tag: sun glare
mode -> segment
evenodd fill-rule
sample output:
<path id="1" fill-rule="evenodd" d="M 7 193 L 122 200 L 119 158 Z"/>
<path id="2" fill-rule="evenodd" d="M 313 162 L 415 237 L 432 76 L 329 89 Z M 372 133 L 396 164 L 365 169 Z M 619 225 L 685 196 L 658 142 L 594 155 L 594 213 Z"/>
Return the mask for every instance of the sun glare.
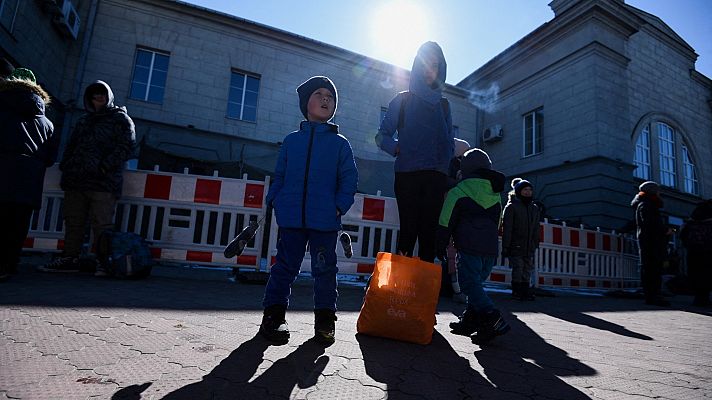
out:
<path id="1" fill-rule="evenodd" d="M 386 3 L 375 9 L 372 20 L 371 33 L 371 38 L 376 54 L 376 58 L 409 69 L 412 65 L 412 61 L 420 45 L 426 41 L 431 40 L 427 17 L 423 9 L 417 1 L 394 0 Z"/>

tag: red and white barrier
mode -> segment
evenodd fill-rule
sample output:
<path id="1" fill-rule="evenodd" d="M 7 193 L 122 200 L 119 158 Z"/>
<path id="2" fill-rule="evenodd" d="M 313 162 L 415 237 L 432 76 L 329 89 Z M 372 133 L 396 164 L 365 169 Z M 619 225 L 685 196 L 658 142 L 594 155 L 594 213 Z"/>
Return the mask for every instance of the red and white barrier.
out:
<path id="1" fill-rule="evenodd" d="M 224 178 L 146 171 L 127 171 L 124 175 L 123 195 L 117 208 L 116 225 L 120 230 L 138 233 L 151 242 L 154 258 L 164 261 L 238 267 L 260 268 L 260 257 L 263 247 L 263 235 L 260 231 L 239 258 L 227 259 L 222 254 L 224 246 L 251 221 L 261 220 L 266 214 L 265 199 L 269 184 L 269 176 L 263 181 Z M 540 226 L 541 244 L 535 255 L 536 281 L 538 285 L 607 288 L 639 287 L 636 241 L 618 234 L 548 223 L 544 221 Z M 373 195 L 356 194 L 354 204 L 342 219 L 343 227 L 352 237 L 353 258 L 346 258 L 341 245 L 337 245 L 338 266 L 341 274 L 369 275 L 373 270 L 376 254 L 381 251 L 395 252 L 399 231 L 398 207 L 395 198 Z M 63 230 L 61 216 L 62 191 L 59 187 L 60 172 L 51 167 L 46 174 L 42 208 L 34 215 L 25 248 L 46 251 L 60 251 L 63 246 Z M 271 264 L 275 262 L 278 229 L 274 217 L 270 223 L 267 255 Z M 500 260 L 489 278 L 496 282 L 510 282 L 511 273 L 506 260 Z M 308 272 L 311 262 L 307 251 L 301 268 Z"/>
<path id="2" fill-rule="evenodd" d="M 222 255 L 224 246 L 252 220 L 260 220 L 265 216 L 266 208 L 264 201 L 269 183 L 269 176 L 263 181 L 210 177 L 182 174 L 142 171 L 125 171 L 122 196 L 118 203 L 116 217 L 116 225 L 119 230 L 140 234 L 150 242 L 154 258 L 162 261 L 183 262 L 212 265 L 249 267 L 259 269 L 263 235 L 259 234 L 248 244 L 240 258 L 227 259 Z M 57 168 L 50 168 L 46 175 L 42 209 L 33 217 L 29 236 L 25 243 L 25 249 L 59 251 L 63 245 L 63 228 L 60 216 L 63 193 L 59 187 L 60 174 Z"/>

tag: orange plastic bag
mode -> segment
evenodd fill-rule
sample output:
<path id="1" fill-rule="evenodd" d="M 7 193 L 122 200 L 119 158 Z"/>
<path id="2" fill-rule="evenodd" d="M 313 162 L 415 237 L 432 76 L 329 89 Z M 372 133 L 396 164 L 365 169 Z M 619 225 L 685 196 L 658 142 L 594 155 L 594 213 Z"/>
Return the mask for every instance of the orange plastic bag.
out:
<path id="1" fill-rule="evenodd" d="M 423 344 L 427 344 L 431 342 L 435 321 L 435 315 L 441 283 L 442 271 L 440 266 L 413 258 L 382 252 L 378 252 L 374 270 L 357 323 L 357 332 L 364 334 Z"/>

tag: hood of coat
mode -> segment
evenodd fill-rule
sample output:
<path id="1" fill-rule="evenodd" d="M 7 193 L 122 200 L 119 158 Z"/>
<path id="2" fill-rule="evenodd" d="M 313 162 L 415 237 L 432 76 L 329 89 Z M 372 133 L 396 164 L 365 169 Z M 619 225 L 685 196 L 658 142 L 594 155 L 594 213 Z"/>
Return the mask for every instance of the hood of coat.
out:
<path id="1" fill-rule="evenodd" d="M 631 206 L 636 209 L 640 203 L 644 202 L 648 202 L 654 204 L 658 208 L 662 208 L 663 204 L 659 196 L 652 194 L 644 192 L 639 192 L 633 199 L 631 202 Z"/>
<path id="2" fill-rule="evenodd" d="M 83 98 L 83 102 L 85 110 L 90 113 L 97 113 L 91 101 L 91 97 L 96 93 L 103 93 L 107 95 L 107 104 L 105 110 L 107 112 L 117 108 L 114 104 L 114 95 L 112 90 L 108 84 L 101 80 L 97 80 L 91 84 L 85 89 Z"/>
<path id="3" fill-rule="evenodd" d="M 419 49 L 414 61 L 410 76 L 409 91 L 414 93 L 426 101 L 431 104 L 439 103 L 442 96 L 442 91 L 445 84 L 447 66 L 442 49 L 436 42 L 425 42 Z M 438 59 L 438 72 L 436 80 L 432 85 L 428 85 L 425 79 L 425 60 L 433 56 Z"/>
<path id="4" fill-rule="evenodd" d="M 50 97 L 47 92 L 43 89 L 39 85 L 28 80 L 20 79 L 0 79 L 0 107 L 24 115 L 44 115 L 46 105 L 50 103 Z"/>

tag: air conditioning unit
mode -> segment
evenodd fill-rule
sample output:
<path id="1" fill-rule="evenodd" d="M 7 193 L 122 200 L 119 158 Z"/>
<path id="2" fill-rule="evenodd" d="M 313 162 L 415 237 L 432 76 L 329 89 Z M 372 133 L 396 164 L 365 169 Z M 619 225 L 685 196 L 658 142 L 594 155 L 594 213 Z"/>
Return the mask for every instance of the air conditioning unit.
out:
<path id="1" fill-rule="evenodd" d="M 79 33 L 80 20 L 77 12 L 72 2 L 68 0 L 61 1 L 62 5 L 61 13 L 53 20 L 57 26 L 65 35 L 70 36 L 76 39 Z"/>
<path id="2" fill-rule="evenodd" d="M 491 142 L 495 142 L 501 140 L 503 137 L 503 130 L 501 125 L 495 125 L 484 129 L 482 136 L 484 142 L 488 143 Z"/>

